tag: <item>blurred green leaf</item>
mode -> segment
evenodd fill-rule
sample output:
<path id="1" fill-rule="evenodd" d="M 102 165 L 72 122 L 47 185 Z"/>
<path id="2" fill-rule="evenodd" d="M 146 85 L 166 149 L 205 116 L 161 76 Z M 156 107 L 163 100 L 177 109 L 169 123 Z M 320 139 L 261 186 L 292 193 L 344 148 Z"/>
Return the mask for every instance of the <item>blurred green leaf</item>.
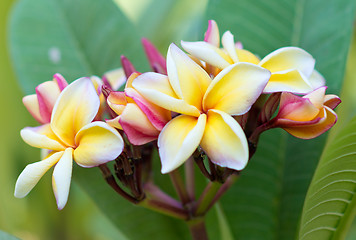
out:
<path id="1" fill-rule="evenodd" d="M 16 238 L 16 237 L 9 234 L 0 230 L 0 240 L 18 240 L 18 238 Z"/>
<path id="2" fill-rule="evenodd" d="M 77 78 L 94 74 L 101 76 L 105 71 L 120 67 L 120 54 L 134 57 L 134 64 L 140 67 L 145 60 L 140 44 L 140 39 L 137 34 L 134 27 L 114 3 L 109 0 L 98 1 L 92 0 L 87 1 L 83 0 L 74 1 L 66 0 L 19 0 L 13 10 L 10 22 L 10 45 L 12 58 L 18 78 L 25 93 L 33 93 L 36 86 L 40 83 L 50 79 L 54 73 L 61 72 L 70 82 Z"/>
<path id="3" fill-rule="evenodd" d="M 330 143 L 323 153 L 313 178 L 307 194 L 303 210 L 300 227 L 299 239 L 344 239 L 356 213 L 356 200 L 355 196 L 356 190 L 356 153 L 355 149 L 356 143 L 356 117 L 349 123 L 343 129 Z"/>
<path id="4" fill-rule="evenodd" d="M 137 24 L 136 24 L 139 31 L 142 35 L 150 40 L 161 49 L 162 53 L 165 54 L 168 48 L 169 43 L 174 42 L 179 45 L 181 40 L 197 40 L 201 31 L 201 24 L 202 20 L 208 0 L 197 0 L 193 1 L 189 0 L 151 0 L 147 7 L 142 12 L 142 13 L 138 18 Z M 156 13 L 158 14 L 151 14 Z"/>
<path id="5" fill-rule="evenodd" d="M 141 207 L 135 206 L 115 193 L 106 183 L 97 168 L 89 169 L 84 169 L 78 167 L 73 174 L 75 180 L 79 181 L 84 189 L 92 196 L 99 208 L 108 215 L 108 216 L 119 229 L 130 239 L 173 239 L 188 239 L 188 232 L 184 225 L 179 221 L 145 209 Z"/>
<path id="6" fill-rule="evenodd" d="M 228 29 L 236 36 L 237 40 L 242 42 L 245 48 L 263 57 L 270 52 L 280 47 L 292 45 L 302 47 L 313 55 L 316 60 L 316 69 L 320 71 L 327 80 L 328 92 L 336 94 L 340 91 L 343 78 L 347 54 L 349 47 L 356 2 L 351 0 L 332 1 L 310 0 L 296 0 L 290 1 L 280 0 L 268 1 L 258 0 L 254 1 L 242 0 L 211 0 L 208 5 L 207 19 L 215 19 L 219 25 L 221 33 Z M 224 198 L 222 205 L 235 237 L 239 239 L 291 239 L 295 238 L 305 195 L 313 173 L 322 150 L 326 137 L 325 135 L 312 140 L 305 141 L 289 136 L 282 132 L 272 131 L 263 135 L 259 144 L 257 153 L 243 172 L 241 177 Z"/>

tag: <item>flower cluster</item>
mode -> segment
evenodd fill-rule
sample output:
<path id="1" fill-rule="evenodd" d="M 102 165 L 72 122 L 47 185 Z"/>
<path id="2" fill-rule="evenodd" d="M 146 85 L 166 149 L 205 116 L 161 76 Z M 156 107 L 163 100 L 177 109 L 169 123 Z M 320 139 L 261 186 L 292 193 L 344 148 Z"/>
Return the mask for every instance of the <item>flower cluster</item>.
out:
<path id="1" fill-rule="evenodd" d="M 222 35 L 221 42 L 217 24 L 211 20 L 203 41 L 191 42 L 180 42 L 183 50 L 173 43 L 169 46 L 166 60 L 148 40 L 144 39 L 143 44 L 153 72 L 139 73 L 126 57 L 121 58 L 123 68 L 106 73 L 102 79 L 95 77 L 78 79 L 69 85 L 61 75 L 55 73 L 53 81 L 45 82 L 37 87 L 35 95 L 26 96 L 23 100 L 26 108 L 42 126 L 22 129 L 21 135 L 25 142 L 32 146 L 45 149 L 44 160 L 28 165 L 18 178 L 14 196 L 21 197 L 26 196 L 47 170 L 54 165 L 53 186 L 59 209 L 63 208 L 67 201 L 71 176 L 73 160 L 82 167 L 100 166 L 107 180 L 119 193 L 134 201 L 141 201 L 153 187 L 148 184 L 143 188 L 142 177 L 143 173 L 151 169 L 143 163 L 145 158 L 151 154 L 153 146 L 158 148 L 163 173 L 172 173 L 189 159 L 193 157 L 204 175 L 213 181 L 225 182 L 229 176 L 244 168 L 255 151 L 260 134 L 269 129 L 279 127 L 296 137 L 306 139 L 317 137 L 335 124 L 337 117 L 333 110 L 341 101 L 336 95 L 325 95 L 326 88 L 324 78 L 314 69 L 315 59 L 304 50 L 297 47 L 284 47 L 276 50 L 261 59 L 257 56 L 244 48 L 240 42 L 235 42 L 233 35 L 228 31 Z M 130 190 L 133 196 L 121 190 L 117 184 L 112 182 L 111 173 L 104 163 L 115 160 L 115 173 L 120 182 Z M 125 82 L 124 90 L 114 91 Z M 209 168 L 203 161 L 208 161 Z"/>

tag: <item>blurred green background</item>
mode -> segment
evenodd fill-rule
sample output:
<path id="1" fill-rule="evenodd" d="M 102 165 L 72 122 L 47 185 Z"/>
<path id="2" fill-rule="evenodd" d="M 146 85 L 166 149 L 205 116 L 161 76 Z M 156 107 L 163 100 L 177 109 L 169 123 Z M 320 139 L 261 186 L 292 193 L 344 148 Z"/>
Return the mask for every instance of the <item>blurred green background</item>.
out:
<path id="1" fill-rule="evenodd" d="M 73 182 L 70 199 L 71 203 L 63 211 L 58 211 L 55 204 L 55 200 L 51 188 L 51 174 L 46 174 L 36 187 L 35 191 L 31 192 L 28 197 L 21 199 L 14 198 L 13 194 L 15 182 L 19 174 L 27 164 L 39 160 L 39 151 L 24 144 L 19 134 L 20 129 L 26 126 L 35 126 L 36 124 L 22 104 L 22 98 L 24 95 L 19 86 L 16 80 L 9 57 L 9 51 L 7 39 L 7 21 L 11 8 L 15 1 L 9 0 L 4 0 L 0 2 L 1 21 L 0 19 L 1 30 L 0 35 L 0 70 L 2 87 L 0 96 L 2 113 L 1 116 L 1 128 L 0 165 L 0 229 L 22 239 L 34 240 L 41 239 L 112 239 L 120 235 L 107 219 L 98 211 L 96 207 L 84 192 Z M 50 79 L 42 79 L 43 82 Z"/>
<path id="2" fill-rule="evenodd" d="M 39 151 L 23 143 L 19 135 L 20 129 L 26 126 L 35 126 L 36 124 L 24 107 L 21 100 L 24 94 L 17 81 L 9 58 L 8 31 L 8 18 L 11 8 L 16 1 L 10 0 L 1 0 L 0 5 L 1 30 L 0 37 L 0 72 L 2 86 L 0 95 L 2 114 L 0 119 L 1 123 L 0 166 L 0 229 L 22 239 L 30 240 L 47 239 L 126 239 L 98 209 L 93 202 L 77 184 L 73 181 L 68 204 L 61 212 L 57 210 L 51 186 L 51 174 L 47 173 L 32 192 L 25 199 L 17 199 L 12 196 L 16 179 L 26 165 L 39 160 Z M 201 38 L 202 34 L 201 30 L 206 28 L 206 23 L 201 24 L 201 20 L 207 4 L 207 0 L 175 0 L 166 1 L 150 0 L 116 0 L 117 4 L 126 15 L 139 28 L 141 36 L 147 36 L 164 54 L 169 43 L 178 39 L 188 40 Z M 356 84 L 356 41 L 354 36 L 346 74 L 346 78 L 342 92 L 343 99 L 347 99 L 338 110 L 340 117 L 340 121 L 345 122 L 356 113 L 356 96 L 354 92 Z M 158 15 L 154 13 L 155 4 L 160 4 L 160 11 Z M 49 80 L 50 76 L 45 79 L 38 79 L 39 82 Z M 117 53 L 117 64 L 119 64 L 120 53 Z M 332 133 L 336 132 L 341 125 L 337 125 Z M 356 232 L 355 226 L 350 232 Z M 158 31 L 161 36 L 155 36 Z"/>
<path id="3" fill-rule="evenodd" d="M 12 0 L 0 0 L 0 73 L 2 86 L 0 95 L 2 112 L 1 116 L 0 173 L 0 230 L 7 232 L 21 239 L 31 240 L 46 239 L 126 239 L 98 209 L 87 195 L 76 183 L 72 181 L 69 203 L 61 212 L 57 210 L 51 186 L 51 176 L 50 171 L 43 177 L 32 192 L 25 199 L 16 199 L 13 195 L 14 188 L 17 177 L 26 165 L 39 160 L 39 150 L 26 145 L 20 137 L 19 131 L 26 126 L 37 126 L 35 122 L 22 104 L 22 98 L 24 94 L 16 79 L 9 55 L 8 32 L 8 19 L 12 8 L 16 1 Z M 168 47 L 166 43 L 180 36 L 188 34 L 192 27 L 191 23 L 200 18 L 206 5 L 206 0 L 200 0 L 193 3 L 185 1 L 162 1 L 165 11 L 159 16 L 152 16 L 151 24 L 156 23 L 170 15 L 170 22 L 166 22 L 167 27 L 163 38 L 155 38 L 154 42 L 162 51 Z M 132 22 L 140 24 L 145 21 L 139 16 L 147 16 L 152 8 L 153 0 L 137 0 L 133 1 L 115 0 L 118 5 Z M 39 79 L 40 82 L 50 80 L 51 76 L 46 79 Z M 120 52 L 117 56 L 117 64 L 119 64 Z M 189 9 L 189 11 L 182 11 L 182 9 Z"/>

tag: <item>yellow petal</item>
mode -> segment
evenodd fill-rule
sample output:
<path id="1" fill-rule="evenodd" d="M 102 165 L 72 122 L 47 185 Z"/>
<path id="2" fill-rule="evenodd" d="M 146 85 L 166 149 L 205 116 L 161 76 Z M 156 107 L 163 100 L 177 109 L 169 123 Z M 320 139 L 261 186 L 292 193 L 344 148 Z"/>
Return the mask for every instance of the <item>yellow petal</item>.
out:
<path id="1" fill-rule="evenodd" d="M 278 49 L 264 57 L 259 64 L 261 66 L 267 69 L 273 73 L 276 73 L 281 71 L 294 70 L 294 69 L 298 70 L 308 79 L 314 70 L 315 60 L 309 53 L 302 49 L 297 47 L 285 47 Z"/>
<path id="2" fill-rule="evenodd" d="M 237 55 L 240 62 L 247 62 L 252 63 L 257 65 L 260 61 L 260 59 L 255 55 L 247 50 L 243 49 L 236 49 Z"/>
<path id="3" fill-rule="evenodd" d="M 80 78 L 69 85 L 63 90 L 58 99 L 52 113 L 51 122 L 51 127 L 54 133 L 68 146 L 74 146 L 74 138 L 77 132 L 84 126 L 92 121 L 97 114 L 100 104 L 99 97 L 90 79 L 86 78 Z"/>
<path id="4" fill-rule="evenodd" d="M 135 72 L 133 73 L 129 76 L 129 77 L 126 82 L 125 89 L 128 88 L 133 88 L 132 83 L 137 77 L 141 75 L 140 73 Z"/>
<path id="5" fill-rule="evenodd" d="M 171 44 L 168 50 L 167 57 L 167 71 L 170 83 L 174 91 L 179 98 L 182 99 L 189 104 L 194 106 L 200 110 L 202 109 L 202 100 L 206 90 L 211 82 L 211 79 L 205 70 L 204 70 L 175 45 Z"/>
<path id="6" fill-rule="evenodd" d="M 121 117 L 119 116 L 113 119 L 107 120 L 105 122 L 110 126 L 114 128 L 116 128 L 122 130 L 122 126 L 120 125 L 119 121 Z"/>
<path id="7" fill-rule="evenodd" d="M 168 80 L 167 76 L 160 74 L 151 72 L 147 72 L 139 76 L 133 81 L 132 85 L 144 98 L 160 107 L 164 108 L 171 111 L 184 114 L 198 117 L 200 115 L 200 111 L 194 106 L 190 105 L 183 100 L 178 98 L 178 97 L 174 92 Z"/>
<path id="8" fill-rule="evenodd" d="M 62 156 L 56 165 L 53 172 L 52 181 L 52 185 L 57 204 L 59 210 L 63 209 L 67 202 L 69 193 L 72 173 L 73 157 L 73 149 L 71 148 L 67 148 L 64 152 Z"/>
<path id="9" fill-rule="evenodd" d="M 37 162 L 27 165 L 18 178 L 15 187 L 15 191 L 14 196 L 18 198 L 22 198 L 26 196 L 34 187 L 37 184 L 40 179 L 53 165 L 57 163 L 62 156 L 64 152 L 58 152 L 49 156 L 41 161 Z"/>
<path id="10" fill-rule="evenodd" d="M 322 118 L 321 119 L 320 121 L 314 124 L 305 125 L 307 124 L 300 125 L 296 125 L 298 124 L 297 122 L 295 126 L 287 127 L 282 128 L 292 135 L 298 138 L 305 139 L 311 139 L 316 137 L 327 131 L 329 129 L 336 123 L 337 117 L 336 113 L 329 108 L 328 107 L 324 107 L 321 111 L 318 117 Z"/>
<path id="11" fill-rule="evenodd" d="M 102 94 L 101 93 L 102 86 L 103 84 L 103 80 L 102 82 L 101 78 L 98 77 L 94 75 L 90 77 L 90 79 L 98 95 Z"/>
<path id="12" fill-rule="evenodd" d="M 46 124 L 36 127 L 27 127 L 23 129 L 22 129 L 20 133 L 23 140 L 28 144 L 34 147 L 39 148 L 52 150 L 57 151 L 61 151 L 65 149 L 65 145 L 60 143 L 60 141 L 52 131 L 50 127 L 50 124 Z"/>
<path id="13" fill-rule="evenodd" d="M 227 31 L 223 34 L 222 39 L 222 44 L 224 48 L 228 54 L 229 56 L 233 61 L 235 63 L 239 62 L 239 59 L 237 54 L 234 40 L 234 36 L 232 35 L 230 31 Z"/>
<path id="14" fill-rule="evenodd" d="M 203 104 L 204 110 L 214 109 L 223 111 L 231 115 L 240 115 L 246 113 L 262 92 L 267 83 L 271 72 L 256 65 L 248 63 L 237 63 L 226 68 L 217 75 L 209 87 L 204 97 Z"/>
<path id="15" fill-rule="evenodd" d="M 219 48 L 212 45 L 206 42 L 189 42 L 181 41 L 181 46 L 182 44 L 183 49 L 195 57 L 205 62 L 221 69 L 223 69 L 231 64 L 233 64 L 233 60 L 223 51 Z"/>
<path id="16" fill-rule="evenodd" d="M 301 94 L 305 94 L 310 92 L 313 90 L 313 86 L 309 83 L 308 79 L 300 72 L 297 70 L 291 70 L 289 71 L 274 73 L 273 72 L 268 83 L 265 89 L 264 88 L 264 93 L 285 92 L 291 92 Z"/>
<path id="17" fill-rule="evenodd" d="M 127 102 L 126 97 L 124 92 L 118 92 L 112 91 L 109 95 L 107 99 L 107 102 L 110 108 L 118 115 L 120 115 L 125 108 L 125 107 L 127 104 Z"/>
<path id="18" fill-rule="evenodd" d="M 74 161 L 79 165 L 83 167 L 94 167 L 105 163 L 113 160 L 120 155 L 123 149 L 123 140 L 120 134 L 115 129 L 111 127 L 106 123 L 97 121 L 89 124 L 83 127 L 78 133 L 75 140 L 77 147 L 74 151 Z"/>
<path id="19" fill-rule="evenodd" d="M 201 142 L 201 146 L 204 150 L 212 162 L 218 165 L 223 167 L 227 167 L 232 169 L 239 170 L 243 169 L 246 165 L 248 161 L 249 155 L 248 145 L 246 137 L 242 129 L 238 123 L 229 115 L 221 111 L 215 110 L 208 110 L 207 121 L 203 137 Z"/>
<path id="20" fill-rule="evenodd" d="M 158 141 L 159 153 L 162 165 L 161 173 L 167 173 L 177 168 L 181 165 L 191 156 L 198 146 L 200 142 L 203 135 L 206 122 L 206 115 L 202 114 L 198 118 L 189 116 L 181 115 L 171 120 L 163 129 L 159 136 Z"/>

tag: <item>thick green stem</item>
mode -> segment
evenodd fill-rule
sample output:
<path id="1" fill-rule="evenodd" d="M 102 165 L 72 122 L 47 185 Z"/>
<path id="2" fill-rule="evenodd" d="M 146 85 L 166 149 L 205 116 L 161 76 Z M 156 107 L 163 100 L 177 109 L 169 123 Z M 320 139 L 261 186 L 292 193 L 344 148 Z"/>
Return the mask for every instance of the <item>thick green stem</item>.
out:
<path id="1" fill-rule="evenodd" d="M 236 175 L 230 175 L 222 186 L 219 188 L 210 204 L 208 207 L 208 211 L 223 195 L 232 185 L 237 179 L 239 177 Z"/>
<path id="2" fill-rule="evenodd" d="M 222 185 L 222 183 L 218 182 L 209 182 L 199 199 L 198 201 L 197 208 L 195 212 L 196 217 L 197 216 L 201 216 L 205 214 L 210 207 L 217 193 Z"/>
<path id="3" fill-rule="evenodd" d="M 198 218 L 195 218 L 191 220 L 187 221 L 188 226 L 190 230 L 192 237 L 193 240 L 208 240 L 208 235 L 206 230 L 204 218 L 202 217 Z"/>

